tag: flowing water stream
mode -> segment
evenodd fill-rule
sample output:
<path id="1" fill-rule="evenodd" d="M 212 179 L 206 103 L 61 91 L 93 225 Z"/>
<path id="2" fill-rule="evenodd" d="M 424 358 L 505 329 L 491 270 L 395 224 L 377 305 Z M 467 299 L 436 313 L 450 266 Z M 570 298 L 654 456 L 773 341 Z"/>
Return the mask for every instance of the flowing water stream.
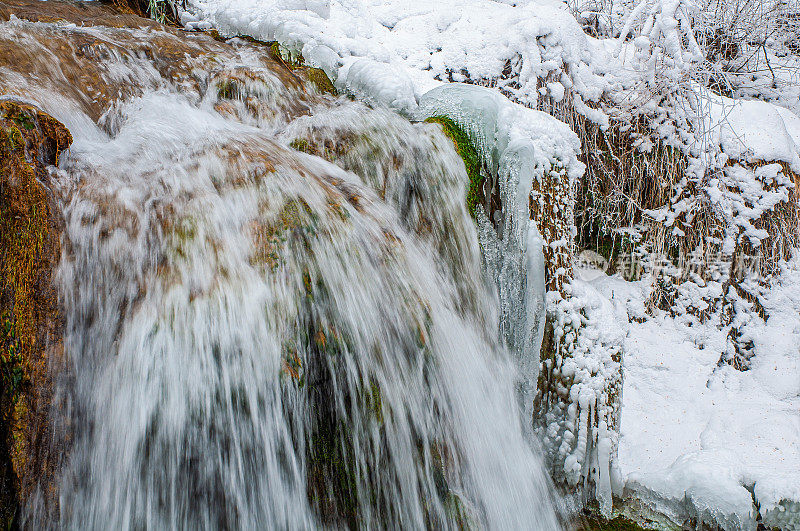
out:
<path id="1" fill-rule="evenodd" d="M 482 269 L 476 228 L 464 205 L 467 174 L 451 143 L 435 124 L 412 124 L 402 117 L 288 83 L 262 47 L 239 41 L 230 45 L 155 29 L 118 29 L 13 20 L 0 24 L 0 46 L 15 46 L 17 72 L 7 62 L 0 68 L 1 92 L 32 101 L 65 123 L 76 140 L 60 162 L 57 191 L 66 224 L 58 282 L 65 310 L 67 364 L 59 377 L 57 419 L 70 442 L 58 478 L 58 513 L 46 508 L 44 488 L 27 508 L 27 524 L 75 529 L 294 528 L 336 527 L 558 529 L 558 507 L 519 402 L 520 367 L 501 339 L 497 296 Z"/>

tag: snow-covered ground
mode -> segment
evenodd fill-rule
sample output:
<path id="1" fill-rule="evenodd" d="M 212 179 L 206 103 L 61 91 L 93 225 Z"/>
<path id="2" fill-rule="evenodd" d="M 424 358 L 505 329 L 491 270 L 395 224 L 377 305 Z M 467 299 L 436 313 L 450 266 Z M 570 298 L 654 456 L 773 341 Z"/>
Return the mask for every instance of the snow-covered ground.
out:
<path id="1" fill-rule="evenodd" d="M 659 511 L 677 516 L 688 513 L 724 524 L 725 528 L 755 528 L 753 500 L 757 500 L 766 522 L 792 529 L 782 518 L 790 512 L 781 500 L 800 500 L 800 261 L 787 264 L 779 283 L 772 288 L 763 302 L 770 319 L 750 332 L 756 350 L 749 370 L 740 372 L 727 363 L 719 364 L 729 328 L 719 326 L 719 315 L 714 315 L 705 323 L 690 315 L 674 317 L 664 314 L 630 324 L 624 350 L 622 416 L 618 463 L 627 490 L 652 503 Z M 595 287 L 614 302 L 620 319 L 642 316 L 646 285 L 584 270 Z"/>

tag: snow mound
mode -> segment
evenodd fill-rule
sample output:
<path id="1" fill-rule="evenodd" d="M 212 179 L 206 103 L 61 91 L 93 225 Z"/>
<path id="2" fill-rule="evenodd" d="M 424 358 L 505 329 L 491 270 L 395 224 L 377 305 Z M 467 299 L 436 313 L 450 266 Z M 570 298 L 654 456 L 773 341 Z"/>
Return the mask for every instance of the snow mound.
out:
<path id="1" fill-rule="evenodd" d="M 712 95 L 710 102 L 709 125 L 713 140 L 729 158 L 753 162 L 757 161 L 768 162 L 786 162 L 794 172 L 800 174 L 800 118 L 789 111 L 767 102 L 754 100 L 750 101 L 731 99 Z"/>
<path id="2" fill-rule="evenodd" d="M 417 104 L 413 87 L 409 79 L 396 67 L 386 63 L 381 63 L 370 59 L 362 58 L 354 61 L 349 65 L 341 68 L 337 80 L 336 86 L 338 90 L 347 92 L 372 105 L 382 105 L 399 112 L 406 114 L 411 114 L 416 110 Z"/>
<path id="3" fill-rule="evenodd" d="M 728 529 L 755 529 L 757 509 L 764 524 L 793 530 L 800 519 L 800 370 L 800 260 L 785 266 L 781 279 L 762 300 L 769 317 L 766 322 L 754 319 L 743 331 L 753 341 L 754 353 L 749 370 L 739 371 L 719 360 L 726 347 L 728 327 L 719 327 L 717 317 L 702 323 L 690 314 L 676 316 L 660 315 L 641 323 L 631 322 L 624 348 L 624 379 L 618 463 L 627 490 L 678 520 L 687 516 Z M 600 274 L 591 283 L 620 307 L 643 298 L 645 292 L 624 281 Z"/>

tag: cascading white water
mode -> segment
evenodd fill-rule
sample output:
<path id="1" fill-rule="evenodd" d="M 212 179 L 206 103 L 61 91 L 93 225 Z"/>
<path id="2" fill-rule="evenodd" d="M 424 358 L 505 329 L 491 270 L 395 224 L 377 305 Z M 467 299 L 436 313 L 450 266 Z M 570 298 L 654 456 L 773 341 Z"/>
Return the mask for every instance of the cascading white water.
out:
<path id="1" fill-rule="evenodd" d="M 412 124 L 393 114 L 345 101 L 315 101 L 299 119 L 284 111 L 293 95 L 266 72 L 259 72 L 263 95 L 251 90 L 231 95 L 210 74 L 203 78 L 199 95 L 168 83 L 116 104 L 103 118 L 104 129 L 86 126 L 88 118 L 77 110 L 59 113 L 75 135 L 74 147 L 61 159 L 60 178 L 66 227 L 59 278 L 65 310 L 69 378 L 61 385 L 72 442 L 59 485 L 59 525 L 68 528 L 315 528 L 320 526 L 555 529 L 560 526 L 553 496 L 514 392 L 519 375 L 497 331 L 497 299 L 482 276 L 476 230 L 463 205 L 467 176 L 449 140 L 432 124 Z M 107 68 L 119 76 L 150 60 L 142 57 L 116 62 L 111 57 Z M 49 523 L 33 508 L 27 518 L 35 526 Z M 37 103 L 49 110 L 62 101 L 44 99 Z"/>

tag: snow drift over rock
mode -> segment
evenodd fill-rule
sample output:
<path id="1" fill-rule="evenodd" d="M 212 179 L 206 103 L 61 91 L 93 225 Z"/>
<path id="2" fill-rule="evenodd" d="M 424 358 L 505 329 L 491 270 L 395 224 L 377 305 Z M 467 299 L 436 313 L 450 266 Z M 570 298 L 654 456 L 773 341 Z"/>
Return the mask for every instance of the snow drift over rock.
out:
<path id="1" fill-rule="evenodd" d="M 770 162 L 786 162 L 794 172 L 800 173 L 800 130 L 800 118 L 789 111 L 766 102 L 754 100 L 750 101 L 736 100 L 714 95 L 710 95 L 710 111 L 708 115 L 708 127 L 715 145 L 719 145 L 721 149 L 729 158 L 753 162 L 757 161 Z"/>
<path id="2" fill-rule="evenodd" d="M 513 71 L 516 83 L 507 87 L 523 103 L 535 105 L 539 96 L 538 81 L 553 73 L 566 75 L 566 86 L 575 86 L 584 98 L 596 99 L 603 93 L 602 79 L 592 71 L 592 50 L 581 28 L 562 3 L 554 0 L 537 0 L 510 5 L 489 0 L 442 0 L 435 2 L 387 2 L 375 0 L 188 0 L 189 10 L 213 22 L 223 34 L 237 35 L 244 34 L 266 41 L 276 40 L 293 53 L 301 53 L 308 64 L 322 68 L 334 81 L 342 75 L 341 69 L 356 59 L 368 59 L 391 66 L 395 72 L 403 72 L 414 88 L 417 96 L 443 82 L 499 78 Z M 553 85 L 554 96 L 559 94 L 559 88 Z"/>
<path id="3" fill-rule="evenodd" d="M 352 94 L 362 100 L 373 105 L 382 105 L 399 112 L 407 114 L 413 113 L 416 109 L 417 104 L 413 87 L 407 76 L 395 66 L 365 58 L 356 60 L 340 69 L 336 85 L 339 90 Z"/>

